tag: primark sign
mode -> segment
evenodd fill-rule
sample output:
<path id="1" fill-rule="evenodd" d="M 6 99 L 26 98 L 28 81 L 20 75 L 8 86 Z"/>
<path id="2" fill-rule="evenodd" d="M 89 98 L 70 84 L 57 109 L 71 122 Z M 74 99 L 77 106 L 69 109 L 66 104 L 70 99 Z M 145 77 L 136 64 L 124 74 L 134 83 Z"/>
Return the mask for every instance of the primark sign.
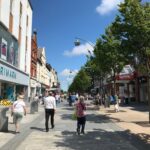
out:
<path id="1" fill-rule="evenodd" d="M 29 75 L 25 73 L 23 73 L 23 72 L 11 67 L 12 66 L 8 66 L 2 63 L 1 62 L 1 58 L 0 61 L 0 80 L 14 83 L 28 86 L 29 84 Z"/>
<path id="2" fill-rule="evenodd" d="M 0 75 L 6 77 L 16 79 L 17 77 L 17 76 L 16 72 L 6 68 L 0 65 Z"/>

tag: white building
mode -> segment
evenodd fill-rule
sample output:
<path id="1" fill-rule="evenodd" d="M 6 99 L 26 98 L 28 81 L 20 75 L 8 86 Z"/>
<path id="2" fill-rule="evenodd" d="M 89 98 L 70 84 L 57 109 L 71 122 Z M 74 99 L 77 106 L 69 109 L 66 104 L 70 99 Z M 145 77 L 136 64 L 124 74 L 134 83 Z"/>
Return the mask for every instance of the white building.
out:
<path id="1" fill-rule="evenodd" d="M 46 66 L 46 57 L 45 48 L 38 48 L 38 54 L 37 69 L 37 80 L 40 93 L 44 94 L 44 91 L 49 88 L 49 75 L 48 70 Z"/>
<path id="2" fill-rule="evenodd" d="M 55 91 L 60 92 L 60 87 L 58 79 L 58 77 L 57 73 L 54 68 L 52 68 L 50 74 L 51 74 L 50 77 L 50 89 L 51 91 Z"/>
<path id="3" fill-rule="evenodd" d="M 5 97 L 9 99 L 14 100 L 17 93 L 23 90 L 26 92 L 26 97 L 30 96 L 29 85 L 30 68 L 31 50 L 31 41 L 32 19 L 32 8 L 31 4 L 29 0 L 0 0 L 0 54 L 0 95 L 1 97 Z"/>

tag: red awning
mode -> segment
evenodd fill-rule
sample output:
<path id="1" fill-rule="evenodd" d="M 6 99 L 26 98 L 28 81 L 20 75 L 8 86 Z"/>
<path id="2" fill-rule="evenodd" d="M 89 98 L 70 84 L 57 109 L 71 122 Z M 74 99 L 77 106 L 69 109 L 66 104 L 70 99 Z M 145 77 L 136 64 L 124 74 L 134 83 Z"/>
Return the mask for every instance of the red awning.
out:
<path id="1" fill-rule="evenodd" d="M 133 73 L 127 74 L 122 74 L 116 75 L 116 80 L 134 80 L 136 78 L 137 74 L 135 71 Z"/>

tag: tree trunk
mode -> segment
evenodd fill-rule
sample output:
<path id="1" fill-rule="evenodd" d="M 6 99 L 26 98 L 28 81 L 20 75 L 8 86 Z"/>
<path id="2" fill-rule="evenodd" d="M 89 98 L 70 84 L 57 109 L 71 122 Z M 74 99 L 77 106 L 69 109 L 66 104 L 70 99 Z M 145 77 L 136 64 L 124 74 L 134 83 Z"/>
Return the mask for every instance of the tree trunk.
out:
<path id="1" fill-rule="evenodd" d="M 149 111 L 149 124 L 150 122 L 150 78 L 149 75 L 147 79 L 148 79 L 147 83 L 148 81 L 148 87 L 147 85 L 148 91 L 147 89 L 148 93 L 148 99 Z"/>
<path id="2" fill-rule="evenodd" d="M 148 93 L 148 99 L 149 113 L 149 124 L 150 122 L 150 72 L 149 61 L 147 61 L 147 71 L 148 73 L 147 78 L 148 82 L 147 80 L 147 85 L 148 91 L 147 89 Z"/>
<path id="3" fill-rule="evenodd" d="M 114 70 L 114 76 L 113 74 L 114 80 L 114 87 L 113 94 L 116 95 L 116 79 L 115 74 L 116 74 Z"/>

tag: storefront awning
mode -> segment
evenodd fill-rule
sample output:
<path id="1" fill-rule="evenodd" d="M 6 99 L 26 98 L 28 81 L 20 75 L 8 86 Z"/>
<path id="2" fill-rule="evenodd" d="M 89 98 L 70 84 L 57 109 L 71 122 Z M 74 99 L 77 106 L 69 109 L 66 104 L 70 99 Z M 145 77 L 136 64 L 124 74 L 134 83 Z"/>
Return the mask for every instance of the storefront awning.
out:
<path id="1" fill-rule="evenodd" d="M 134 80 L 136 76 L 136 73 L 134 68 L 129 65 L 126 65 L 121 72 L 117 75 L 116 76 L 116 80 Z"/>

